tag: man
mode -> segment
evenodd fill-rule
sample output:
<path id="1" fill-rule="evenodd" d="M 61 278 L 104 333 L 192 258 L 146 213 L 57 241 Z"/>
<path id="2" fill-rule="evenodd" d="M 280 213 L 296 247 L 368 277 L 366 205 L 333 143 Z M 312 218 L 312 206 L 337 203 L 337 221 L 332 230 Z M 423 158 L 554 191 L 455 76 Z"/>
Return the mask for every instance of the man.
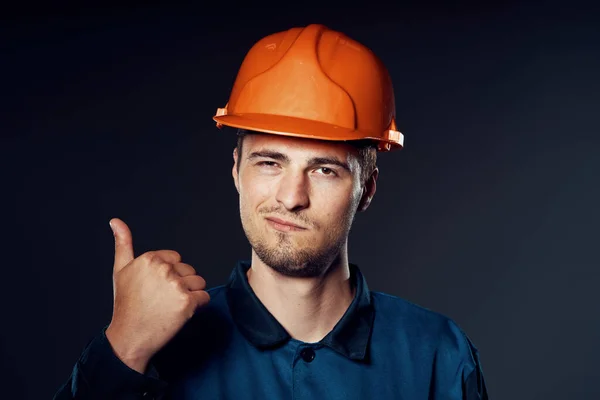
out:
<path id="1" fill-rule="evenodd" d="M 393 89 L 387 70 L 369 49 L 344 35 L 318 24 L 269 35 L 254 45 L 241 66 L 226 107 L 213 118 L 219 126 L 239 128 L 238 146 L 233 153 L 232 177 L 238 192 L 242 225 L 252 248 L 251 260 L 238 263 L 227 284 L 205 291 L 205 281 L 173 250 L 150 251 L 135 258 L 130 229 L 119 219 L 110 220 L 115 237 L 114 284 L 114 312 L 110 324 L 87 345 L 68 382 L 57 392 L 56 399 L 467 399 L 488 399 L 477 349 L 452 320 L 393 296 L 370 291 L 359 268 L 348 260 L 348 235 L 356 212 L 367 210 L 375 193 L 378 170 L 375 164 L 376 152 L 402 148 L 404 136 L 396 130 Z"/>

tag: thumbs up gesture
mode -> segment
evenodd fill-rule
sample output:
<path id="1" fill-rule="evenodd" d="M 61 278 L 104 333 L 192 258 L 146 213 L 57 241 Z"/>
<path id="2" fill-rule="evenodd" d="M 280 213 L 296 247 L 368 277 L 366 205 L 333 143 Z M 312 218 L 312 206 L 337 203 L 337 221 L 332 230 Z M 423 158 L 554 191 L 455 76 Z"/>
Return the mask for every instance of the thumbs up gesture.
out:
<path id="1" fill-rule="evenodd" d="M 121 219 L 113 218 L 110 223 L 115 239 L 115 250 L 113 276 L 114 304 L 112 319 L 106 331 L 106 335 L 116 355 L 129 367 L 143 374 L 152 356 L 168 343 L 193 315 L 197 308 L 207 304 L 211 298 L 205 290 L 206 284 L 204 279 L 198 275 L 193 267 L 181 262 L 180 253 L 170 250 L 149 251 L 135 258 L 133 248 L 131 231 Z"/>

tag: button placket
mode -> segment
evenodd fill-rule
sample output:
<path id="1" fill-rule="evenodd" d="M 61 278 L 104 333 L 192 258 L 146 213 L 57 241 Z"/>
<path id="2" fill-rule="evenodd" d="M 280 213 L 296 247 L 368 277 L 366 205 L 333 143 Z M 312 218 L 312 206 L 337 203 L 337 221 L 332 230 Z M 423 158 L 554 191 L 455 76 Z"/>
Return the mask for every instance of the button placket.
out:
<path id="1" fill-rule="evenodd" d="M 308 363 L 312 362 L 314 359 L 316 355 L 314 349 L 310 347 L 306 347 L 301 350 L 300 355 L 303 360 Z"/>

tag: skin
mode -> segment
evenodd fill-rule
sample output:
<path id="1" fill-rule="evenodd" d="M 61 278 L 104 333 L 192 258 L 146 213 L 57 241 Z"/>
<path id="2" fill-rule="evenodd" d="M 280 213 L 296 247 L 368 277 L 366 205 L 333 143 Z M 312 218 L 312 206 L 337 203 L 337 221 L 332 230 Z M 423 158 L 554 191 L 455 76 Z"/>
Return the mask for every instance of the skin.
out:
<path id="1" fill-rule="evenodd" d="M 349 281 L 348 249 L 348 236 L 355 214 L 368 208 L 376 190 L 377 168 L 364 183 L 360 181 L 360 168 L 355 148 L 344 143 L 289 137 L 267 134 L 251 134 L 245 138 L 241 156 L 234 149 L 232 175 L 239 197 L 240 214 L 243 228 L 252 247 L 251 267 L 247 273 L 250 286 L 264 305 L 295 339 L 310 343 L 319 341 L 332 330 L 352 301 L 355 292 Z M 295 228 L 274 223 L 273 217 L 300 226 Z"/>
<path id="2" fill-rule="evenodd" d="M 131 369 L 144 373 L 151 357 L 170 340 L 193 315 L 196 309 L 208 303 L 211 296 L 205 291 L 206 283 L 191 265 L 182 262 L 180 253 L 172 250 L 149 251 L 135 258 L 134 252 L 132 234 L 126 223 L 118 218 L 112 218 L 110 223 L 115 239 L 115 254 L 113 272 L 114 306 L 111 322 L 106 330 L 106 336 L 115 354 Z"/>

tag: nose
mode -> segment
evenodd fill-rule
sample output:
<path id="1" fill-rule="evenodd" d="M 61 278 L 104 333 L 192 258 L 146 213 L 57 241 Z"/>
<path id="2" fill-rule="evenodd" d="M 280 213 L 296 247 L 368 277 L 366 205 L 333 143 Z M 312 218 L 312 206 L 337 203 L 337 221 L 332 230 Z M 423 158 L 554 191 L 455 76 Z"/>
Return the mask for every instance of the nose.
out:
<path id="1" fill-rule="evenodd" d="M 299 171 L 290 171 L 282 175 L 276 194 L 276 200 L 286 208 L 286 210 L 294 212 L 299 211 L 308 207 L 310 203 L 309 198 L 309 190 L 307 178 L 303 172 Z"/>

